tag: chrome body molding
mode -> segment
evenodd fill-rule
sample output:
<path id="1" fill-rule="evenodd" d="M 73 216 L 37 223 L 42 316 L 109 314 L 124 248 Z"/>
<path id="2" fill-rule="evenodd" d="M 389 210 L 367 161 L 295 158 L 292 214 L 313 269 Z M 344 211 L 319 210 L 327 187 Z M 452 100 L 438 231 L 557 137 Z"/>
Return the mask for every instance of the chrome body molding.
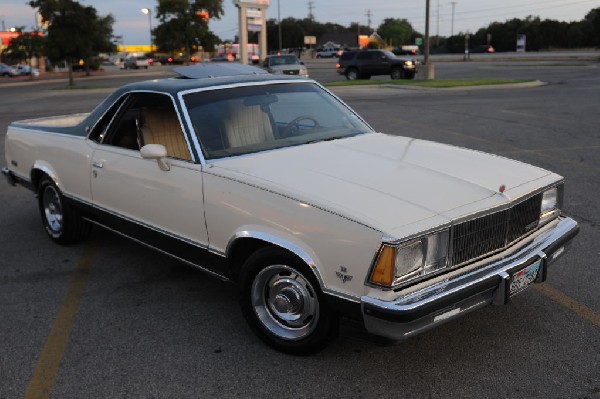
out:
<path id="1" fill-rule="evenodd" d="M 86 218 L 89 221 L 101 227 L 131 240 L 137 243 L 157 251 L 161 253 L 202 271 L 225 282 L 229 282 L 231 280 L 225 276 L 215 272 L 196 263 L 191 262 L 172 253 L 152 245 L 144 241 L 137 239 L 118 230 L 107 226 L 95 220 Z"/>
<path id="2" fill-rule="evenodd" d="M 517 248 L 509 248 L 491 260 L 487 259 L 475 264 L 475 268 L 463 273 L 456 273 L 428 284 L 424 283 L 424 287 L 408 293 L 400 291 L 395 300 L 387 301 L 374 298 L 367 295 L 361 297 L 362 311 L 366 328 L 370 333 L 398 340 L 405 339 L 463 315 L 469 312 L 491 304 L 505 304 L 509 302 L 508 287 L 511 274 L 537 261 L 541 261 L 541 267 L 535 282 L 539 283 L 545 281 L 548 266 L 564 252 L 564 248 L 578 232 L 579 226 L 573 219 L 561 217 L 527 238 Z"/>
<path id="3" fill-rule="evenodd" d="M 225 257 L 230 258 L 231 254 L 231 250 L 236 241 L 240 239 L 249 238 L 257 239 L 274 245 L 282 248 L 294 254 L 304 261 L 314 272 L 322 288 L 325 286 L 318 270 L 317 264 L 312 256 L 300 246 L 285 240 L 275 235 L 259 231 L 243 230 L 234 234 L 228 242 L 225 252 Z"/>
<path id="4" fill-rule="evenodd" d="M 50 165 L 44 161 L 36 160 L 31 170 L 32 174 L 34 170 L 39 170 L 43 172 L 51 178 L 57 186 L 58 187 L 62 189 L 62 185 L 61 185 L 57 175 Z M 31 180 L 31 176 L 29 176 L 29 180 Z"/>

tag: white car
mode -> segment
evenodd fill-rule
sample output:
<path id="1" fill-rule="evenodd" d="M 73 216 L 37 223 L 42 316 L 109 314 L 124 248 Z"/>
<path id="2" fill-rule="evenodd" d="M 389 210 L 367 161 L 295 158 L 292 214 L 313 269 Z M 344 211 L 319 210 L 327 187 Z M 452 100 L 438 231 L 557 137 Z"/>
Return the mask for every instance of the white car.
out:
<path id="1" fill-rule="evenodd" d="M 309 77 L 308 70 L 304 64 L 300 61 L 296 55 L 290 54 L 285 54 L 281 55 L 268 55 L 263 62 L 263 66 L 269 73 L 274 74 L 297 75 L 304 77 Z"/>
<path id="2" fill-rule="evenodd" d="M 129 84 L 117 90 L 89 114 L 19 121 L 9 125 L 5 146 L 7 166 L 1 170 L 10 183 L 28 187 L 38 196 L 43 226 L 51 239 L 63 245 L 87 238 L 93 223 L 119 233 L 217 277 L 239 284 L 241 309 L 253 331 L 272 347 L 292 354 L 318 351 L 336 335 L 340 315 L 360 321 L 370 333 L 394 339 L 405 339 L 489 304 L 504 304 L 531 284 L 544 281 L 551 266 L 578 231 L 578 223 L 562 214 L 563 178 L 546 170 L 497 156 L 437 143 L 375 132 L 360 116 L 316 82 L 305 78 L 269 74 L 259 68 L 233 63 L 209 63 L 175 69 L 180 77 Z"/>

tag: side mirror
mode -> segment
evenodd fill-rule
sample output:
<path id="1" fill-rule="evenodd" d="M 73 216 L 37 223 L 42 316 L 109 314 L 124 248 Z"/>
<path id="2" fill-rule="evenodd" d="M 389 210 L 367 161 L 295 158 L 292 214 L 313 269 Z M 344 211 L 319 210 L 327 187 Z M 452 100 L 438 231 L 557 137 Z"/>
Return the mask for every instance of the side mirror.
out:
<path id="1" fill-rule="evenodd" d="M 300 63 L 301 65 L 305 65 L 304 62 L 301 61 Z"/>
<path id="2" fill-rule="evenodd" d="M 165 146 L 161 144 L 147 144 L 140 149 L 140 153 L 143 159 L 155 159 L 158 164 L 160 169 L 164 171 L 170 171 L 170 166 L 166 160 L 167 152 Z"/>

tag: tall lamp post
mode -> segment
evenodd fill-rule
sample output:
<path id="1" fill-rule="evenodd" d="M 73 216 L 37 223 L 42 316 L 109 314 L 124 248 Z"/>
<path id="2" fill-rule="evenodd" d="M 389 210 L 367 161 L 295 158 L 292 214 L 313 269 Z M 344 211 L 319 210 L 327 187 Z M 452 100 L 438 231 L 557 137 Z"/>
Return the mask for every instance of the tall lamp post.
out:
<path id="1" fill-rule="evenodd" d="M 149 26 L 150 32 L 150 38 L 151 44 L 150 49 L 152 53 L 154 48 L 152 29 L 152 24 L 151 20 L 152 16 L 152 13 L 151 9 L 147 8 L 142 8 L 141 11 L 144 14 L 148 15 Z"/>
<path id="2" fill-rule="evenodd" d="M 283 50 L 282 49 L 282 29 L 281 25 L 280 8 L 280 0 L 278 0 L 278 31 L 279 47 L 279 51 Z"/>

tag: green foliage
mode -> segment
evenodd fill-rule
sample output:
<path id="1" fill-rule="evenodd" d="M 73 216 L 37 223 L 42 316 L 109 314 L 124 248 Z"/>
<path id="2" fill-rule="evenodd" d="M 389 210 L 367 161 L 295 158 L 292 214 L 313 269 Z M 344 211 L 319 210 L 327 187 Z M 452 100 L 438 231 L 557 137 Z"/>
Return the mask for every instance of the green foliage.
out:
<path id="1" fill-rule="evenodd" d="M 538 17 L 530 16 L 524 19 L 515 18 L 502 22 L 492 22 L 488 27 L 479 29 L 476 33 L 471 35 L 470 42 L 470 47 L 487 44 L 488 33 L 491 35 L 491 45 L 498 51 L 515 51 L 517 34 L 526 34 L 526 45 L 527 51 L 536 51 L 554 48 L 580 48 L 590 46 L 600 46 L 600 7 L 590 11 L 582 21 L 566 22 L 546 19 L 542 20 Z M 452 52 L 464 52 L 464 32 L 447 39 L 446 44 L 447 49 Z"/>
<path id="2" fill-rule="evenodd" d="M 333 23 L 320 23 L 309 18 L 299 19 L 289 17 L 281 20 L 282 38 L 282 48 L 287 49 L 304 47 L 304 36 L 314 36 L 318 38 L 328 33 L 355 33 L 357 36 L 359 32 L 363 34 L 371 31 L 368 27 L 354 23 L 347 27 Z M 279 29 L 278 21 L 270 18 L 267 22 L 267 41 L 268 51 L 273 51 L 279 48 L 278 28 Z"/>
<path id="3" fill-rule="evenodd" d="M 414 29 L 410 23 L 406 19 L 386 18 L 380 25 L 377 30 L 377 33 L 389 44 L 393 46 L 398 46 L 408 44 L 410 44 Z"/>
<path id="4" fill-rule="evenodd" d="M 211 51 L 219 41 L 218 37 L 211 32 L 208 27 L 208 22 L 201 18 L 197 13 L 201 10 L 207 10 L 211 18 L 219 19 L 223 14 L 222 0 L 198 0 L 194 1 L 184 0 L 158 0 L 158 5 L 156 9 L 156 15 L 159 19 L 160 23 L 153 31 L 155 42 L 160 51 L 172 53 L 183 49 L 189 54 L 195 53 L 201 45 L 206 51 Z"/>
<path id="5" fill-rule="evenodd" d="M 24 27 L 21 27 L 17 30 L 22 33 L 17 37 L 10 41 L 8 47 L 3 53 L 3 57 L 7 57 L 16 63 L 23 61 L 26 61 L 33 57 L 36 57 L 42 54 L 44 50 L 45 38 L 40 35 L 38 31 L 30 32 L 23 32 Z"/>

